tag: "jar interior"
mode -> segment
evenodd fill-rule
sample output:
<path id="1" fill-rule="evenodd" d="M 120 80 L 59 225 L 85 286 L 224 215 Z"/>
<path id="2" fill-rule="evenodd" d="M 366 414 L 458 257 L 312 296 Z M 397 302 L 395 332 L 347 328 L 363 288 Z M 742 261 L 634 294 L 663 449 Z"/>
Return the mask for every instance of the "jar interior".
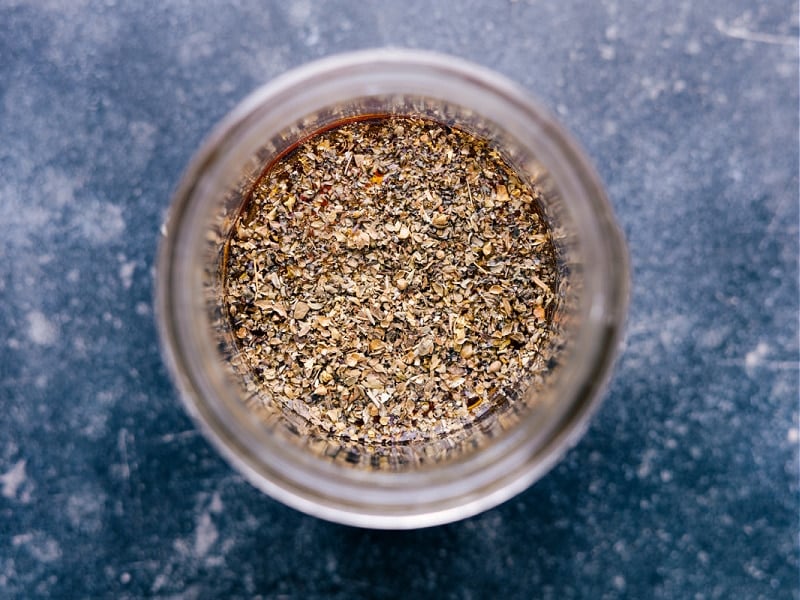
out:
<path id="1" fill-rule="evenodd" d="M 256 151 L 245 155 L 232 151 L 223 155 L 223 165 L 203 181 L 203 196 L 215 199 L 205 214 L 197 248 L 202 248 L 196 281 L 203 299 L 203 318 L 199 324 L 213 351 L 214 361 L 224 374 L 224 385 L 234 390 L 247 418 L 308 456 L 359 470 L 392 472 L 413 470 L 469 457 L 511 431 L 522 419 L 546 421 L 558 399 L 556 382 L 574 350 L 573 340 L 581 322 L 581 293 L 584 284 L 580 242 L 570 208 L 552 177 L 534 155 L 530 144 L 494 121 L 462 105 L 420 95 L 393 94 L 389 95 L 366 95 L 319 109 L 281 128 L 250 127 L 247 134 L 262 136 Z M 487 141 L 528 185 L 537 191 L 539 208 L 550 230 L 558 272 L 555 307 L 549 318 L 550 337 L 528 379 L 503 401 L 486 406 L 460 428 L 390 444 L 345 438 L 318 428 L 303 411 L 304 398 L 289 404 L 259 392 L 241 358 L 223 301 L 226 248 L 233 227 L 256 182 L 268 168 L 302 141 L 345 120 L 371 116 L 396 116 L 425 118 L 466 132 Z"/>

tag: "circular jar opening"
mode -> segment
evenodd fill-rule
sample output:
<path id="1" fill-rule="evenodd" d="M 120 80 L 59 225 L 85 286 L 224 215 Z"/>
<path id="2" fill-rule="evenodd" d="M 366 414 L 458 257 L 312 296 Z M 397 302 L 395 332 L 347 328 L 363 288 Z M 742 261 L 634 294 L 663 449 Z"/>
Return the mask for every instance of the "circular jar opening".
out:
<path id="1" fill-rule="evenodd" d="M 190 164 L 174 198 L 157 264 L 157 305 L 164 352 L 187 408 L 222 453 L 256 486 L 292 507 L 326 519 L 366 527 L 411 529 L 460 519 L 500 503 L 541 477 L 582 433 L 610 371 L 627 306 L 628 274 L 624 243 L 598 179 L 582 153 L 546 111 L 509 81 L 475 65 L 433 53 L 385 50 L 342 55 L 299 68 L 255 92 L 220 124 Z"/>

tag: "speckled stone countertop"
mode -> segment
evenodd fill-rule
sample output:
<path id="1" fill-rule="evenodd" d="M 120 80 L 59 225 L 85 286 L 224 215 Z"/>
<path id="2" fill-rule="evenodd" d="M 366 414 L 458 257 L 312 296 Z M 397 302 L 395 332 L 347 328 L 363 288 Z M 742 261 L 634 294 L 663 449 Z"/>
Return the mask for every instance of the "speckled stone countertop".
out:
<path id="1" fill-rule="evenodd" d="M 231 597 L 344 598 L 393 597 L 482 598 L 798 598 L 798 544 L 798 3 L 725 0 L 634 3 L 612 0 L 409 2 L 327 2 L 121 3 L 0 1 L 0 486 L 0 598 L 144 597 L 209 598 Z M 214 123 L 256 86 L 301 63 L 339 51 L 388 45 L 428 48 L 468 58 L 512 77 L 553 108 L 596 161 L 629 242 L 634 284 L 627 341 L 607 398 L 584 440 L 552 472 L 526 492 L 492 511 L 456 524 L 412 532 L 365 531 L 327 523 L 288 509 L 253 489 L 212 450 L 184 413 L 159 356 L 152 306 L 153 266 L 161 222 L 182 169 Z"/>

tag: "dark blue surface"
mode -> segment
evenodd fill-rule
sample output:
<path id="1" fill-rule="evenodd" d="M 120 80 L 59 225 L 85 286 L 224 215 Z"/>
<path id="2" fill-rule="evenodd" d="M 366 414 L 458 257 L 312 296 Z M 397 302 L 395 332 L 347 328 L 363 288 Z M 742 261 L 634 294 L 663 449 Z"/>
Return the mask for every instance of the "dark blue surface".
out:
<path id="1" fill-rule="evenodd" d="M 622 598 L 800 598 L 798 574 L 798 14 L 796 1 L 633 2 L 494 2 L 470 0 L 436 8 L 420 2 L 162 3 L 133 7 L 107 2 L 5 2 L 0 6 L 0 348 L 0 597 L 261 597 Z M 203 440 L 184 413 L 159 357 L 152 308 L 152 271 L 160 224 L 182 170 L 210 127 L 253 88 L 291 67 L 337 51 L 389 45 L 430 48 L 469 58 L 514 78 L 554 109 L 595 159 L 629 241 L 634 282 L 627 343 L 605 403 L 585 438 L 553 472 L 523 494 L 494 510 L 457 524 L 413 532 L 370 532 L 329 524 L 287 509 L 248 486 Z"/>

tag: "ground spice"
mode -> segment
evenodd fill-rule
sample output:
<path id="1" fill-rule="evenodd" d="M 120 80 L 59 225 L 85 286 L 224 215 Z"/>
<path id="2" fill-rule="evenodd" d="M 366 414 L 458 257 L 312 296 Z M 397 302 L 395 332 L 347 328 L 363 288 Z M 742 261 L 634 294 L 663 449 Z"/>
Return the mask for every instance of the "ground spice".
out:
<path id="1" fill-rule="evenodd" d="M 464 428 L 498 403 L 513 401 L 527 380 L 546 367 L 542 351 L 550 337 L 557 273 L 551 234 L 539 210 L 538 195 L 487 142 L 464 131 L 429 120 L 405 117 L 384 117 L 345 123 L 310 137 L 271 166 L 255 186 L 233 228 L 227 244 L 224 271 L 224 305 L 240 359 L 263 406 L 275 406 L 301 416 L 319 434 L 381 445 L 423 439 Z"/>

